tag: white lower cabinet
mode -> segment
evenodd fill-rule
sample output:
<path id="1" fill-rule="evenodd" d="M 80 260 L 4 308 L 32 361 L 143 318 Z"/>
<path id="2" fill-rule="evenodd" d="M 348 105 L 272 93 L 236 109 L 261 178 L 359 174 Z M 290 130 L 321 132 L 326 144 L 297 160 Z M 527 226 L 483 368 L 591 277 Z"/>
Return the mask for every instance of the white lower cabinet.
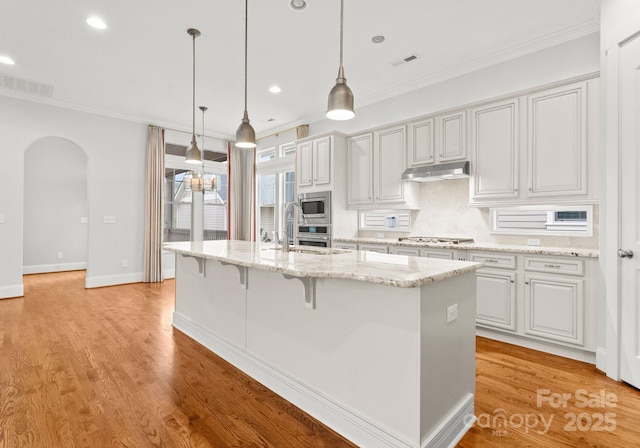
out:
<path id="1" fill-rule="evenodd" d="M 569 278 L 562 276 L 536 275 L 525 275 L 525 307 L 524 332 L 527 334 L 582 346 L 584 339 L 584 280 L 580 278 Z"/>
<path id="2" fill-rule="evenodd" d="M 389 250 L 391 254 L 403 255 L 410 256 L 421 256 L 420 252 L 422 251 L 418 248 L 411 247 L 395 246 L 390 246 Z"/>
<path id="3" fill-rule="evenodd" d="M 389 253 L 389 246 L 385 244 L 366 244 L 362 243 L 364 244 L 358 244 L 358 250 L 362 251 L 366 251 L 382 253 L 386 254 Z"/>
<path id="4" fill-rule="evenodd" d="M 477 302 L 476 321 L 478 334 L 578 359 L 590 360 L 595 350 L 595 324 L 594 313 L 597 272 L 597 260 L 555 256 L 534 256 L 512 253 L 472 252 L 468 253 L 471 261 L 483 262 L 485 267 L 476 271 L 477 289 Z"/>
<path id="5" fill-rule="evenodd" d="M 333 248 L 342 249 L 355 250 L 359 249 L 357 243 L 356 243 L 337 242 L 332 244 Z"/>
<path id="6" fill-rule="evenodd" d="M 516 273 L 509 270 L 487 269 L 481 269 L 476 272 L 477 286 L 477 300 L 476 323 L 479 325 L 483 325 L 512 331 L 516 331 L 516 298 L 515 289 Z"/>
<path id="7" fill-rule="evenodd" d="M 450 250 L 438 249 L 433 249 L 430 248 L 426 249 L 420 249 L 420 256 L 429 258 L 450 259 L 454 259 L 454 252 Z"/>

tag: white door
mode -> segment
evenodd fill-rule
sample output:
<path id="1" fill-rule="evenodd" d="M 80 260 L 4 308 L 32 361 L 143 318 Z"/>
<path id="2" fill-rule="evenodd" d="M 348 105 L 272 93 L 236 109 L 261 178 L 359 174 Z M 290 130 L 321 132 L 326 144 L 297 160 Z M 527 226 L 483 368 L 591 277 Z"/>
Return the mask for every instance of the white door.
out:
<path id="1" fill-rule="evenodd" d="M 640 158 L 637 153 L 640 149 L 640 125 L 640 41 L 640 37 L 636 37 L 620 47 L 620 131 L 621 155 L 620 172 L 621 178 L 620 247 L 622 251 L 633 251 L 633 257 L 625 256 L 626 252 L 619 252 L 620 274 L 621 311 L 621 379 L 636 387 L 640 387 L 640 240 L 640 202 Z"/>

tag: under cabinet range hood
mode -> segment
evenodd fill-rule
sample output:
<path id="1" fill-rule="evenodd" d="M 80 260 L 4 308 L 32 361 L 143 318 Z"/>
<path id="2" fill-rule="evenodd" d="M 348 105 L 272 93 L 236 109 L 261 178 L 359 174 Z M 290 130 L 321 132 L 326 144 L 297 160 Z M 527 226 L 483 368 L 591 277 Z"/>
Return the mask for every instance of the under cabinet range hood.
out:
<path id="1" fill-rule="evenodd" d="M 460 162 L 455 162 L 440 164 L 416 167 L 406 169 L 402 175 L 402 180 L 407 180 L 419 182 L 437 181 L 439 180 L 465 178 L 469 177 L 469 161 L 462 161 Z"/>

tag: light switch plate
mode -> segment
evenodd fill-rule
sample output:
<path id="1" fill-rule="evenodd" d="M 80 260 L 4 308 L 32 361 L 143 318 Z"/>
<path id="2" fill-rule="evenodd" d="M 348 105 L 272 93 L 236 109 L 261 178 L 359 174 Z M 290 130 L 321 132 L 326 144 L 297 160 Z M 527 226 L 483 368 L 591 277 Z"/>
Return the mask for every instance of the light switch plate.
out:
<path id="1" fill-rule="evenodd" d="M 116 222 L 115 216 L 108 215 L 104 215 L 103 220 L 104 223 L 107 224 L 112 224 Z"/>
<path id="2" fill-rule="evenodd" d="M 81 223 L 84 224 L 88 223 L 88 218 L 86 217 L 81 217 L 80 220 Z"/>
<path id="3" fill-rule="evenodd" d="M 531 238 L 527 240 L 527 244 L 531 246 L 540 246 L 540 239 L 537 239 Z"/>
<path id="4" fill-rule="evenodd" d="M 452 306 L 447 307 L 447 323 L 457 320 L 458 316 L 458 305 L 456 304 L 450 305 Z"/>

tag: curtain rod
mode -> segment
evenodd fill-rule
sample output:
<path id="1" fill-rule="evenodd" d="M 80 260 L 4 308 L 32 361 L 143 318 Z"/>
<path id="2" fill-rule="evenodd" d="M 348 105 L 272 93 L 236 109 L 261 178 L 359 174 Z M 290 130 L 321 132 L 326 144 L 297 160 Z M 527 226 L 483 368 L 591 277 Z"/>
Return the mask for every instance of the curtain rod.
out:
<path id="1" fill-rule="evenodd" d="M 279 131 L 256 139 L 257 140 L 261 140 L 274 136 L 278 136 L 279 134 L 293 130 L 295 130 L 300 126 L 305 126 L 303 125 L 300 125 L 296 126 Z"/>
<path id="2" fill-rule="evenodd" d="M 162 129 L 177 132 L 183 133 L 191 136 L 191 132 L 159 125 L 153 125 L 153 124 L 150 126 L 155 126 Z M 216 139 L 224 141 L 231 141 L 227 138 L 218 136 L 210 135 L 206 135 L 205 133 L 205 137 L 210 138 Z M 200 137 L 203 134 L 199 134 L 196 130 L 196 136 Z"/>

